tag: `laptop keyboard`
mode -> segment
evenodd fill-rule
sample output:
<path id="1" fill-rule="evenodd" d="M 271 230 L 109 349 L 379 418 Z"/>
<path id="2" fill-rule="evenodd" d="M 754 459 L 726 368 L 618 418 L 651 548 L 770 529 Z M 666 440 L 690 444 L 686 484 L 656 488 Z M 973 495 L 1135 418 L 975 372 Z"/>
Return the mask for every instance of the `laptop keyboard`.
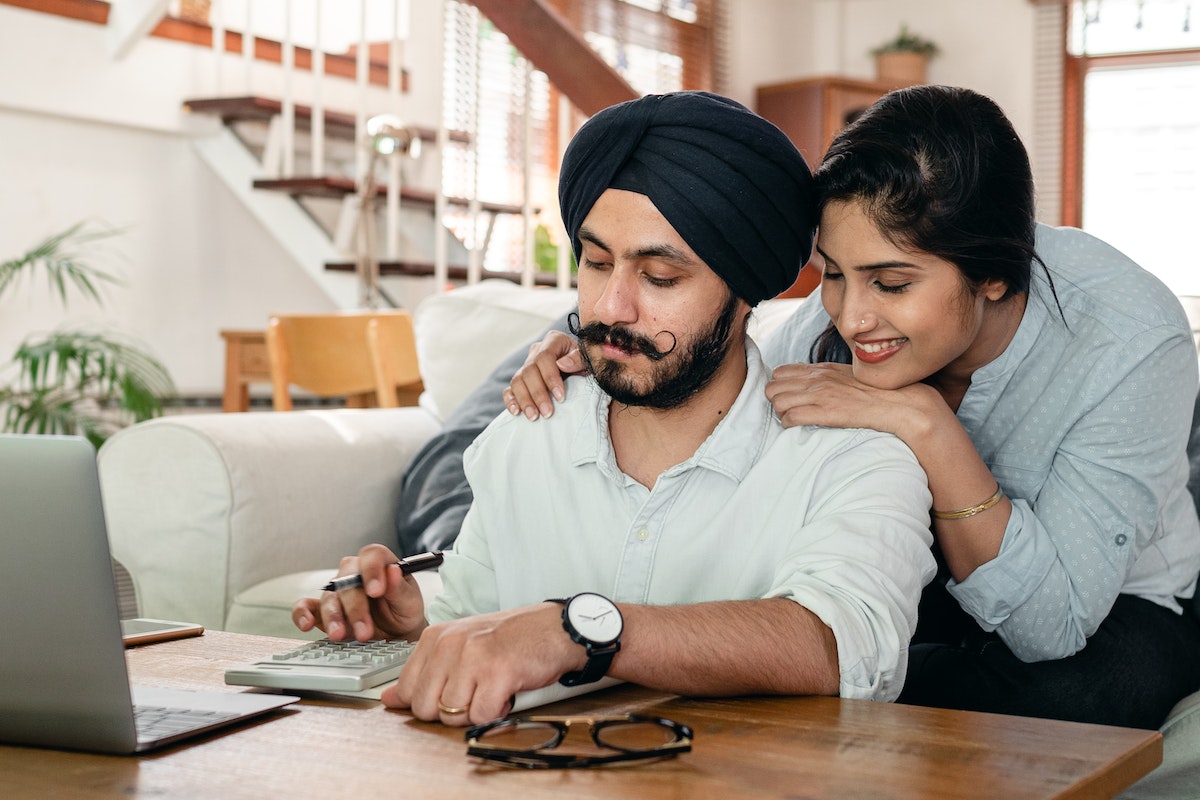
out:
<path id="1" fill-rule="evenodd" d="M 293 690 L 332 691 L 360 691 L 380 685 L 397 677 L 416 644 L 407 641 L 335 642 L 324 638 L 255 662 L 227 669 L 225 675 L 226 684 L 260 686 Z"/>
<path id="2" fill-rule="evenodd" d="M 238 717 L 239 713 L 155 706 L 136 705 L 134 709 L 135 724 L 139 741 L 151 741 L 199 729 Z"/>

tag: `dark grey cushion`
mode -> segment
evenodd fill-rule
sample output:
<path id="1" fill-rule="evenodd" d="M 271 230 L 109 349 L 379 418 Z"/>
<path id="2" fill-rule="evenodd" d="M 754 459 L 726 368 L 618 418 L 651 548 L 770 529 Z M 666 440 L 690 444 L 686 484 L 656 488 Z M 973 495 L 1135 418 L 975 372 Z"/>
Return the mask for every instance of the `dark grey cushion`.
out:
<path id="1" fill-rule="evenodd" d="M 467 396 L 459 407 L 446 421 L 444 428 L 420 450 L 406 471 L 403 479 L 396 518 L 398 553 L 406 555 L 451 547 L 458 534 L 464 517 L 473 499 L 463 468 L 463 453 L 473 440 L 504 410 L 502 392 L 528 355 L 528 343 L 505 358 L 483 382 Z M 539 336 L 538 341 L 552 330 L 567 332 L 567 316 L 565 315 Z"/>

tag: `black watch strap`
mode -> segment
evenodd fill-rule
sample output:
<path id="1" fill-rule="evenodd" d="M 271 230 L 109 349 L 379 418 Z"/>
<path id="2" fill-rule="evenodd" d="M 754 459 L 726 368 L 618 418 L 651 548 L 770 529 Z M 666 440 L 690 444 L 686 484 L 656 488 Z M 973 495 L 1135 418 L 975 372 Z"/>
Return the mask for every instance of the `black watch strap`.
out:
<path id="1" fill-rule="evenodd" d="M 559 683 L 565 686 L 577 686 L 596 682 L 605 676 L 615 656 L 620 649 L 620 639 L 604 645 L 594 643 L 582 638 L 575 632 L 568 619 L 566 606 L 571 598 L 551 598 L 546 601 L 563 604 L 563 627 L 574 641 L 585 647 L 588 659 L 583 669 L 565 673 L 559 678 Z"/>
<path id="2" fill-rule="evenodd" d="M 593 683 L 604 677 L 616 654 L 620 648 L 620 643 L 616 642 L 606 647 L 598 649 L 590 645 L 585 645 L 588 655 L 588 661 L 583 669 L 566 673 L 560 677 L 559 682 L 565 686 L 575 686 Z"/>

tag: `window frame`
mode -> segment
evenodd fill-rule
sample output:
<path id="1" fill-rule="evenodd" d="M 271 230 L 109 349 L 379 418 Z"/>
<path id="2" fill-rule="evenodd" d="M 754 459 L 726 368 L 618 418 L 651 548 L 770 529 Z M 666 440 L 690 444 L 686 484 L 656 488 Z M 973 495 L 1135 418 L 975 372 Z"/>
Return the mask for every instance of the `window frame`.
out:
<path id="1" fill-rule="evenodd" d="M 1069 0 L 1061 0 L 1064 9 L 1059 45 L 1063 58 L 1061 124 L 1062 166 L 1059 182 L 1061 194 L 1059 225 L 1082 227 L 1083 220 L 1085 137 L 1086 85 L 1088 75 L 1092 70 L 1192 64 L 1200 64 L 1200 48 L 1184 48 L 1168 50 L 1140 51 L 1091 55 L 1076 55 L 1070 52 L 1071 16 L 1075 11 L 1075 5 Z"/>

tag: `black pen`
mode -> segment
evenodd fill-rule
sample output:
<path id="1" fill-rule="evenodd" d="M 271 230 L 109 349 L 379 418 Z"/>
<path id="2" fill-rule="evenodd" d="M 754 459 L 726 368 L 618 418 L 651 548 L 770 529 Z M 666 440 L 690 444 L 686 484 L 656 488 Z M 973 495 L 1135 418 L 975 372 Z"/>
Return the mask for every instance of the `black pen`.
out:
<path id="1" fill-rule="evenodd" d="M 443 551 L 434 551 L 404 558 L 395 563 L 405 575 L 439 566 L 443 561 Z M 355 588 L 361 588 L 363 584 L 362 574 L 355 574 L 334 579 L 323 587 L 323 591 L 338 591 Z"/>

